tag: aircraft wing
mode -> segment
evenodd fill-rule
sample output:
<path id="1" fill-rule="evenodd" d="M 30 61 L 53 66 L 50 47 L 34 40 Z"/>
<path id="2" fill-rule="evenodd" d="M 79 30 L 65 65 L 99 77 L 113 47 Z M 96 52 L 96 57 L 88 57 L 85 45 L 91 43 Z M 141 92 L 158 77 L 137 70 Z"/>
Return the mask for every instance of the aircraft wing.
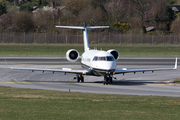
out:
<path id="1" fill-rule="evenodd" d="M 137 72 L 143 72 L 143 73 L 147 71 L 153 71 L 151 72 L 158 71 L 171 70 L 176 70 L 177 68 L 177 59 L 176 57 L 175 64 L 174 68 L 165 68 L 151 69 L 141 69 L 127 70 L 126 68 L 118 69 L 114 71 L 116 75 L 117 74 L 121 74 L 130 73 L 134 73 L 135 74 Z"/>
<path id="2" fill-rule="evenodd" d="M 8 67 L 9 69 L 16 70 L 31 70 L 32 72 L 37 71 L 41 71 L 45 72 L 43 71 L 54 72 L 52 73 L 57 72 L 71 73 L 78 74 L 85 74 L 89 71 L 87 70 L 77 70 L 68 68 L 56 69 L 46 69 L 32 68 L 18 68 Z"/>

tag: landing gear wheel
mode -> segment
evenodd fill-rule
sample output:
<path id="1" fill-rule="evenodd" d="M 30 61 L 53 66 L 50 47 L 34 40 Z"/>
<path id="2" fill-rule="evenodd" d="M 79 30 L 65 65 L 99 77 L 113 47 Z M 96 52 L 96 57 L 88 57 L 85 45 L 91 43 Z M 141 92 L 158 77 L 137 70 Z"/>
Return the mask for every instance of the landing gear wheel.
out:
<path id="1" fill-rule="evenodd" d="M 109 77 L 110 83 L 112 83 L 112 77 L 111 76 Z"/>
<path id="2" fill-rule="evenodd" d="M 84 77 L 82 75 L 81 77 L 81 81 L 83 84 L 84 80 Z"/>
<path id="3" fill-rule="evenodd" d="M 103 82 L 103 85 L 107 84 L 105 83 L 107 82 Z"/>
<path id="4" fill-rule="evenodd" d="M 105 74 L 104 79 L 103 85 L 108 85 L 108 81 L 109 79 Z"/>
<path id="5" fill-rule="evenodd" d="M 77 82 L 80 82 L 80 77 L 78 75 L 77 79 Z"/>
<path id="6" fill-rule="evenodd" d="M 77 82 L 84 82 L 84 77 L 81 75 L 77 75 Z"/>
<path id="7" fill-rule="evenodd" d="M 108 85 L 109 78 L 107 77 L 106 81 L 106 85 Z"/>

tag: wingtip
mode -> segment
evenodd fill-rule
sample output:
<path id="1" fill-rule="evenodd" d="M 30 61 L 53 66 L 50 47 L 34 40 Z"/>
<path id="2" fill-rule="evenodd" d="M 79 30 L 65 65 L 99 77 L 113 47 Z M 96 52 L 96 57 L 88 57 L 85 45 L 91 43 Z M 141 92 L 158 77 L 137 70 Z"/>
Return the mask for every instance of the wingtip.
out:
<path id="1" fill-rule="evenodd" d="M 176 57 L 174 70 L 178 69 L 177 68 L 177 57 Z"/>

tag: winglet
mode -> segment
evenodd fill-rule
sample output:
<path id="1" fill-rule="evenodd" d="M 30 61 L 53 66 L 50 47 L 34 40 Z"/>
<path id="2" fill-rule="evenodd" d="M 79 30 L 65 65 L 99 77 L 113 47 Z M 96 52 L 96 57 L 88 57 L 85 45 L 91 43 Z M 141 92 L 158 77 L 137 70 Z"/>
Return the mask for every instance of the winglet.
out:
<path id="1" fill-rule="evenodd" d="M 178 69 L 177 68 L 177 57 L 176 57 L 174 70 Z"/>

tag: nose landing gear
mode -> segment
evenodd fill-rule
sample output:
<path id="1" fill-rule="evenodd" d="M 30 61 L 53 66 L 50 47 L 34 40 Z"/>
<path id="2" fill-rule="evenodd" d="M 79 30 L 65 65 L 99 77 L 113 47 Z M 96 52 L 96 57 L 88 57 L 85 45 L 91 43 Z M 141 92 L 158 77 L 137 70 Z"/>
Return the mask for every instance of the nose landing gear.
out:
<path id="1" fill-rule="evenodd" d="M 108 75 L 106 75 L 105 74 L 104 79 L 103 85 L 108 85 L 110 81 L 111 84 L 112 82 L 112 76 Z"/>

